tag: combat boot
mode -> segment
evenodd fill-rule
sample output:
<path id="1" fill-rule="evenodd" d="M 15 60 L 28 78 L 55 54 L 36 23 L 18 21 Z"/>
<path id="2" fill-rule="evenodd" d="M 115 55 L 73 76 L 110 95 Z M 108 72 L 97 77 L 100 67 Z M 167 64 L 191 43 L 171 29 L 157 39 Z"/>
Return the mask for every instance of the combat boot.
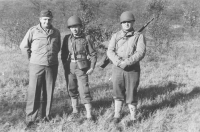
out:
<path id="1" fill-rule="evenodd" d="M 71 121 L 74 121 L 78 119 L 79 117 L 78 103 L 78 99 L 71 98 L 72 109 L 73 109 L 71 114 L 68 119 Z"/>
<path id="2" fill-rule="evenodd" d="M 92 121 L 94 120 L 94 118 L 92 114 L 92 107 L 91 103 L 87 103 L 86 105 L 85 103 L 86 115 L 87 120 Z"/>
<path id="3" fill-rule="evenodd" d="M 124 101 L 116 100 L 115 101 L 115 110 L 113 122 L 116 124 L 120 122 L 121 110 L 122 110 L 123 102 Z"/>
<path id="4" fill-rule="evenodd" d="M 72 105 L 72 109 L 73 109 L 72 113 L 78 113 L 78 99 L 73 99 L 72 97 L 71 101 Z"/>
<path id="5" fill-rule="evenodd" d="M 136 117 L 137 106 L 136 105 L 128 104 L 128 105 L 130 112 L 131 117 L 130 117 L 132 121 L 136 122 L 137 118 Z"/>

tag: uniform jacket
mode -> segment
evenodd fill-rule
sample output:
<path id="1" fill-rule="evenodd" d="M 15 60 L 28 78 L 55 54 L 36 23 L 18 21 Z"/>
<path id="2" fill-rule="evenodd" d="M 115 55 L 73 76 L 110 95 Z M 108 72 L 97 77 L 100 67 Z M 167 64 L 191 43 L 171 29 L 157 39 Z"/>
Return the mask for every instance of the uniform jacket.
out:
<path id="1" fill-rule="evenodd" d="M 58 52 L 60 51 L 61 43 L 60 32 L 52 26 L 48 33 L 43 30 L 40 24 L 37 25 L 29 29 L 22 41 L 20 45 L 20 49 L 24 52 L 25 52 L 29 55 L 30 63 L 41 65 L 45 65 L 48 66 L 58 64 Z"/>
<path id="2" fill-rule="evenodd" d="M 139 63 L 140 60 L 142 60 L 145 54 L 146 50 L 146 44 L 145 37 L 141 34 L 137 32 L 130 32 L 126 34 L 125 34 L 122 30 L 114 34 L 113 35 L 109 43 L 108 47 L 107 54 L 109 58 L 113 63 L 115 66 L 119 66 L 119 64 L 121 61 L 125 61 L 127 65 L 128 66 L 135 65 L 133 64 Z"/>
<path id="3" fill-rule="evenodd" d="M 61 57 L 63 64 L 65 64 L 69 58 L 74 59 L 73 52 L 74 51 L 76 55 L 84 55 L 89 56 L 91 62 L 90 67 L 90 68 L 94 68 L 97 60 L 97 56 L 96 52 L 93 47 L 92 44 L 91 40 L 89 36 L 85 36 L 83 33 L 80 37 L 74 37 L 71 33 L 70 35 L 66 35 L 64 38 L 63 43 L 61 49 Z M 73 50 L 72 48 L 73 45 Z"/>

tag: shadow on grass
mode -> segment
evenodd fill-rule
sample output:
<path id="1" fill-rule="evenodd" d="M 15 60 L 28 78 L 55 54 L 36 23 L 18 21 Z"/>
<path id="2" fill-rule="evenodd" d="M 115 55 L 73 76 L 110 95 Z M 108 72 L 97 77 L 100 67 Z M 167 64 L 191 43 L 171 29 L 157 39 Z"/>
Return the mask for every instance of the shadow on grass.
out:
<path id="1" fill-rule="evenodd" d="M 3 124 L 7 122 L 10 122 L 14 124 L 18 123 L 22 121 L 25 121 L 25 117 L 26 101 L 22 102 L 18 102 L 16 99 L 15 102 L 16 103 L 12 103 L 14 100 L 10 98 L 10 101 L 6 100 L 1 100 L 0 103 L 0 125 L 1 123 Z M 104 84 L 100 85 L 96 85 L 96 86 L 91 88 L 91 95 L 93 96 L 92 106 L 93 104 L 94 109 L 98 111 L 101 107 L 106 110 L 111 106 L 112 102 L 111 89 L 109 84 Z M 51 114 L 54 118 L 55 117 L 58 115 L 62 118 L 63 114 L 69 115 L 72 111 L 71 102 L 70 98 L 67 92 L 65 91 L 56 91 L 58 92 L 54 93 L 54 96 L 52 104 Z M 102 90 L 103 92 L 104 90 L 106 95 L 103 95 L 104 98 L 98 98 L 94 97 L 97 94 L 101 94 Z M 83 105 L 79 105 L 79 107 L 81 111 L 85 111 L 85 109 Z M 41 108 L 40 109 L 38 115 L 39 116 L 40 116 Z"/>
<path id="2" fill-rule="evenodd" d="M 101 108 L 105 109 L 105 111 L 100 113 L 102 114 L 110 107 L 113 101 L 112 95 L 112 86 L 109 86 L 113 84 L 109 83 L 98 84 L 100 85 L 95 85 L 95 86 L 90 88 L 90 91 L 92 98 L 93 96 L 92 105 L 96 112 L 97 111 Z M 52 114 L 53 116 L 58 115 L 62 116 L 64 113 L 68 115 L 72 112 L 71 101 L 69 95 L 65 93 L 65 95 L 63 96 L 58 96 L 54 97 L 53 103 L 52 106 Z M 79 110 L 81 111 L 85 111 L 84 105 L 81 102 L 79 97 L 79 102 L 80 102 L 79 106 Z"/>
<path id="3" fill-rule="evenodd" d="M 14 124 L 19 122 L 20 121 L 24 121 L 25 119 L 25 107 L 26 103 L 24 102 L 11 102 L 3 100 L 1 100 L 0 105 L 1 106 L 0 109 L 0 124 L 3 124 L 7 122 L 12 123 Z"/>
<path id="4" fill-rule="evenodd" d="M 141 110 L 141 115 L 139 118 L 140 121 L 147 118 L 153 113 L 158 110 L 161 109 L 168 107 L 174 107 L 179 104 L 190 100 L 193 99 L 199 95 L 200 95 L 200 87 L 195 87 L 190 93 L 186 93 L 178 92 L 179 88 L 183 87 L 186 85 L 184 84 L 179 84 L 171 82 L 170 81 L 167 85 L 158 87 L 157 85 L 146 88 L 140 89 L 138 92 L 138 99 L 142 101 L 148 100 L 152 101 L 156 99 L 158 97 L 162 95 L 168 94 L 170 97 L 162 100 L 161 102 L 152 104 L 150 105 L 142 105 L 139 109 L 140 112 Z M 106 111 L 106 110 L 110 108 L 113 102 L 112 93 L 112 86 L 108 83 L 104 83 L 91 88 L 91 93 L 93 97 L 93 99 L 92 104 L 95 110 L 96 111 L 97 111 L 101 110 L 100 115 L 103 115 Z M 0 124 L 8 121 L 14 123 L 14 124 L 21 120 L 21 121 L 24 120 L 25 116 L 25 107 L 26 103 L 25 102 L 13 103 L 8 102 L 3 102 L 1 101 L 0 103 L 2 107 L 0 107 L 0 115 L 2 118 L 0 122 Z M 51 112 L 54 118 L 57 115 L 63 116 L 63 114 L 70 114 L 71 112 L 71 105 L 69 96 L 65 92 L 62 96 L 58 94 L 54 94 L 54 97 L 52 106 L 52 110 Z M 172 92 L 176 90 L 176 92 Z"/>
<path id="5" fill-rule="evenodd" d="M 57 93 L 58 94 L 54 94 L 54 98 L 52 104 L 51 114 L 54 118 L 56 115 L 63 116 L 63 114 L 67 114 L 67 115 L 71 113 L 72 110 L 71 105 L 71 101 L 69 96 L 68 93 L 65 93 L 61 95 Z"/>
<path id="6" fill-rule="evenodd" d="M 112 92 L 112 88 L 111 83 L 107 82 L 109 83 L 105 83 L 103 84 L 97 85 L 91 89 L 91 93 L 93 97 L 92 105 L 94 109 L 99 110 L 97 109 L 104 108 L 106 111 L 106 109 L 111 107 L 111 105 L 113 102 Z M 101 113 L 102 115 L 105 111 L 102 113 Z"/>
<path id="7" fill-rule="evenodd" d="M 9 100 L 1 100 L 0 103 L 0 124 L 3 124 L 7 122 L 12 122 L 10 123 L 14 124 L 18 123 L 22 121 L 25 122 L 26 112 L 25 113 L 26 107 L 26 101 L 21 102 L 17 100 L 11 99 Z M 57 115 L 61 116 L 64 114 L 69 114 L 71 109 L 70 101 L 69 96 L 65 93 L 61 95 L 57 93 L 55 95 L 54 93 L 54 98 L 52 104 L 51 114 L 54 118 Z M 38 112 L 38 116 L 37 117 L 41 116 L 42 111 L 41 106 L 42 108 L 42 104 L 43 103 L 39 102 L 40 103 L 40 107 Z"/>
<path id="8" fill-rule="evenodd" d="M 146 100 L 144 99 L 150 100 L 154 100 L 157 96 L 162 95 L 168 93 L 170 93 L 175 90 L 181 87 L 183 87 L 187 84 L 179 84 L 172 82 L 167 82 L 169 83 L 164 86 L 158 86 L 156 85 L 150 86 L 147 88 L 142 88 L 138 90 L 138 99 L 141 100 Z"/>
<path id="9" fill-rule="evenodd" d="M 185 86 L 185 84 L 178 84 L 170 82 L 169 81 L 168 85 L 164 86 L 165 87 L 150 86 L 150 87 L 146 89 L 141 89 L 138 93 L 139 97 L 139 101 L 140 99 L 143 100 L 145 99 L 150 100 L 154 100 L 157 96 L 165 94 L 169 94 L 170 97 L 163 100 L 162 102 L 158 103 L 154 103 L 151 105 L 144 105 L 139 108 L 139 112 L 140 110 L 142 114 L 139 118 L 140 122 L 143 118 L 144 119 L 148 118 L 151 114 L 160 109 L 163 109 L 167 107 L 171 107 L 172 108 L 181 103 L 183 103 L 195 98 L 200 95 L 200 87 L 194 87 L 192 91 L 189 93 L 176 92 L 173 94 L 171 93 L 175 90 L 181 87 Z"/>

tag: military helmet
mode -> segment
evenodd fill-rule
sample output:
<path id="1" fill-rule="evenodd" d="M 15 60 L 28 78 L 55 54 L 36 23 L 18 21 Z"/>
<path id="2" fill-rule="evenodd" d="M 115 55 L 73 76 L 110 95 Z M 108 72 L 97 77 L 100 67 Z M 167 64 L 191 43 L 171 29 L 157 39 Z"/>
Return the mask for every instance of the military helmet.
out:
<path id="1" fill-rule="evenodd" d="M 67 24 L 68 28 L 71 26 L 78 25 L 82 25 L 82 23 L 81 19 L 77 16 L 71 16 L 68 20 Z"/>
<path id="2" fill-rule="evenodd" d="M 122 13 L 120 17 L 120 23 L 124 22 L 125 21 L 135 21 L 135 18 L 132 12 L 128 11 L 126 11 Z"/>

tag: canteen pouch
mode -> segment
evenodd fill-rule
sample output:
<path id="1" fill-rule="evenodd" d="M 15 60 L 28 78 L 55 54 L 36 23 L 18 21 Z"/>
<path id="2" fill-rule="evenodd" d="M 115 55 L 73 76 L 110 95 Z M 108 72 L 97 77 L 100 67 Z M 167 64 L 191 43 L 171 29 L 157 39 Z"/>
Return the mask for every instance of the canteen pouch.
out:
<path id="1" fill-rule="evenodd" d="M 81 70 L 89 67 L 88 60 L 86 59 L 79 59 L 78 61 L 77 59 L 78 68 L 81 69 Z"/>

